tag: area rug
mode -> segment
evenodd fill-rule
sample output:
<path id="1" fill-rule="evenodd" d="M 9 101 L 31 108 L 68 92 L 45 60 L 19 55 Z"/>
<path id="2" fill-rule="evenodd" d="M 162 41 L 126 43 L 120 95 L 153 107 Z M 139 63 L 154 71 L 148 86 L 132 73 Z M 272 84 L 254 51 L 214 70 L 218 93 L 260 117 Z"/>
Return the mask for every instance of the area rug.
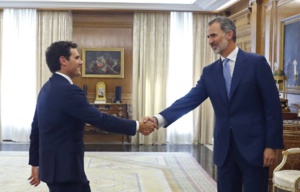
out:
<path id="1" fill-rule="evenodd" d="M 189 153 L 174 152 L 170 153 L 164 152 L 85 152 L 85 168 L 88 179 L 89 179 L 92 192 L 179 192 L 183 191 L 188 192 L 213 192 L 217 191 L 215 182 Z M 45 183 L 41 183 L 39 186 L 35 187 L 30 186 L 27 179 L 29 176 L 31 168 L 28 164 L 28 152 L 0 152 L 0 192 L 47 192 L 48 189 Z"/>

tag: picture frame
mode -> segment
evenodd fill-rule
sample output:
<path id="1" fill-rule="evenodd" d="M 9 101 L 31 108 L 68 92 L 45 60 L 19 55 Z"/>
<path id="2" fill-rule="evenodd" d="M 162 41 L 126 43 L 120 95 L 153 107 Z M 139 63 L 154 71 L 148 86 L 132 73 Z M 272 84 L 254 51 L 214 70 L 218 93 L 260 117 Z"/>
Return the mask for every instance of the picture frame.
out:
<path id="1" fill-rule="evenodd" d="M 281 58 L 280 59 L 280 63 L 282 64 L 282 68 L 285 73 L 287 77 L 287 83 L 286 81 L 287 89 L 287 93 L 294 94 L 300 94 L 300 56 L 299 52 L 300 48 L 300 14 L 299 14 L 292 17 L 287 18 L 281 21 L 281 26 L 280 24 L 281 30 L 281 44 L 280 42 L 281 47 L 280 54 Z"/>
<path id="2" fill-rule="evenodd" d="M 83 62 L 82 69 L 82 77 L 86 77 L 107 78 L 124 78 L 124 48 L 83 48 L 82 51 L 82 58 Z"/>

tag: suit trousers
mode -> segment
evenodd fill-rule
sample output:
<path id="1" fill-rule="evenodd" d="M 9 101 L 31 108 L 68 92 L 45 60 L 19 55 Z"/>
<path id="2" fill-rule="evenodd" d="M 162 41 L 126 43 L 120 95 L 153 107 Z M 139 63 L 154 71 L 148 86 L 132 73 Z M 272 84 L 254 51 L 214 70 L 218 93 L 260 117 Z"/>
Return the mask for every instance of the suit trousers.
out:
<path id="1" fill-rule="evenodd" d="M 250 164 L 241 154 L 235 141 L 232 132 L 230 138 L 230 146 L 227 157 L 225 163 L 221 166 L 217 166 L 217 184 L 218 192 L 268 192 L 269 167 L 263 167 L 263 161 L 261 167 L 257 167 Z"/>
<path id="2" fill-rule="evenodd" d="M 89 185 L 89 181 L 88 181 L 84 183 L 76 181 L 77 182 L 73 182 L 57 183 L 47 183 L 49 190 L 49 192 L 91 192 L 90 186 Z"/>

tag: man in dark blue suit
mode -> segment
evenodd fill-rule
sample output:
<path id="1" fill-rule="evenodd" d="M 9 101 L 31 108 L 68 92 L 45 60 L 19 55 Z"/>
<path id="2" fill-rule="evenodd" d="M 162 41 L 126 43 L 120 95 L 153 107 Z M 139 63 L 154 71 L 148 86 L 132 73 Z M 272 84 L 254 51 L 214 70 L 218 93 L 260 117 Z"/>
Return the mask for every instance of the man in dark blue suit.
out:
<path id="1" fill-rule="evenodd" d="M 75 43 L 64 41 L 60 41 L 51 44 L 46 51 L 46 61 L 49 68 L 53 75 L 44 85 L 40 91 L 38 98 L 31 131 L 30 140 L 29 163 L 32 167 L 32 172 L 30 178 L 30 184 L 35 186 L 39 185 L 40 181 L 44 181 L 48 185 L 50 192 L 91 192 L 90 187 L 84 169 L 84 143 L 83 139 L 84 129 L 84 124 L 87 123 L 104 130 L 108 132 L 113 132 L 130 135 L 135 135 L 137 131 L 147 135 L 151 133 L 156 126 L 152 123 L 147 124 L 133 120 L 123 119 L 103 113 L 93 106 L 89 104 L 83 91 L 78 86 L 73 85 L 72 78 L 81 75 L 80 70 L 82 63 Z"/>
<path id="2" fill-rule="evenodd" d="M 196 86 L 189 91 L 185 96 L 177 100 L 169 107 L 154 117 L 145 117 L 145 121 L 149 120 L 154 122 L 160 127 L 162 126 L 167 127 L 182 116 L 195 108 L 209 97 L 213 106 L 215 114 L 214 145 L 214 162 L 217 166 L 218 178 L 217 176 L 218 192 L 255 192 L 268 192 L 268 182 L 269 166 L 275 161 L 275 149 L 279 149 L 283 148 L 283 127 L 281 107 L 278 92 L 272 74 L 270 67 L 264 57 L 253 53 L 247 53 L 238 48 L 235 43 L 236 39 L 236 28 L 234 22 L 228 18 L 224 17 L 218 17 L 209 22 L 208 27 L 208 35 L 209 43 L 214 53 L 220 54 L 221 58 L 203 69 L 202 75 Z"/>

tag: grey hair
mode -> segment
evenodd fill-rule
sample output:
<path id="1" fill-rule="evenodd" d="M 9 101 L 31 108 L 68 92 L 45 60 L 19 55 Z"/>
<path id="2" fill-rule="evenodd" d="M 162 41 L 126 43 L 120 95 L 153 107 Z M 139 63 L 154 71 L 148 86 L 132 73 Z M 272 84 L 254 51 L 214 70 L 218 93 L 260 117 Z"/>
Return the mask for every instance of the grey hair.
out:
<path id="1" fill-rule="evenodd" d="M 214 23 L 220 23 L 221 29 L 223 31 L 226 33 L 230 31 L 230 30 L 233 31 L 233 36 L 232 38 L 235 43 L 236 41 L 236 27 L 234 21 L 227 17 L 221 16 L 219 17 L 217 17 L 212 20 L 208 23 L 209 26 L 213 24 Z"/>

